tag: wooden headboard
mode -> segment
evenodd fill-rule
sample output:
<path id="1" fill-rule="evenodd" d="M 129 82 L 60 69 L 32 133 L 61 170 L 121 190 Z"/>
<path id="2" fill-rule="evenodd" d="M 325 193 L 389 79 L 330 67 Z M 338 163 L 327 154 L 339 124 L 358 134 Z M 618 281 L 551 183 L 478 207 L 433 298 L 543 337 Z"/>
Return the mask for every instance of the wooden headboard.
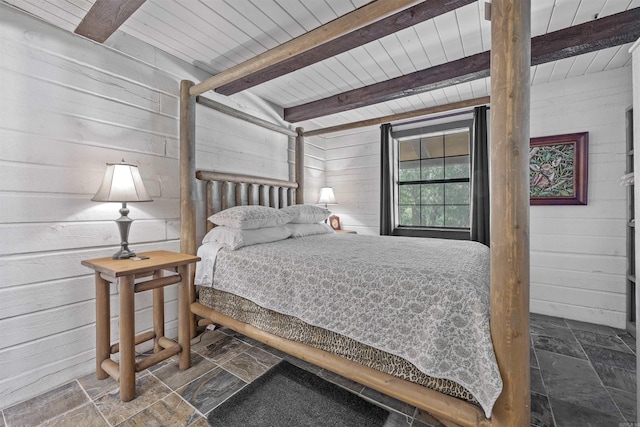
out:
<path id="1" fill-rule="evenodd" d="M 198 170 L 195 177 L 201 181 L 206 181 L 206 219 L 216 212 L 216 207 L 223 210 L 233 206 L 250 205 L 258 205 L 279 208 L 296 204 L 296 190 L 299 186 L 297 182 L 286 181 L 253 176 Z M 207 221 L 206 232 L 210 231 L 214 227 L 211 222 Z"/>

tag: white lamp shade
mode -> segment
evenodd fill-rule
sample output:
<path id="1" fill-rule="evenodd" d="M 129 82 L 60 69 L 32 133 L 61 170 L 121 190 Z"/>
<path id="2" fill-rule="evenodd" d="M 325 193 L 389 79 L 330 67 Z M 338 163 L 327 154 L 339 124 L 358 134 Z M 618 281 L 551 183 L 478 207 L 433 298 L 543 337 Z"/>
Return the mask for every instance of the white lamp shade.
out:
<path id="1" fill-rule="evenodd" d="M 90 200 L 102 202 L 135 202 L 152 201 L 145 188 L 137 166 L 135 165 L 123 163 L 107 163 L 107 168 L 101 185 L 94 197 Z"/>
<path id="2" fill-rule="evenodd" d="M 323 187 L 320 191 L 320 195 L 317 204 L 337 204 L 334 193 L 332 187 Z"/>

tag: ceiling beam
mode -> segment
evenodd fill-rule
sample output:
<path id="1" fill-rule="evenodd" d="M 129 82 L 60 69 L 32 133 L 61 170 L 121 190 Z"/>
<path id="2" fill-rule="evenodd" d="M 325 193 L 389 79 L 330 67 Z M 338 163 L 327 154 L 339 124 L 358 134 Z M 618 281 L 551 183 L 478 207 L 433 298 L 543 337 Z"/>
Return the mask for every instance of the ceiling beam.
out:
<path id="1" fill-rule="evenodd" d="M 315 136 L 343 131 L 353 129 L 371 126 L 379 124 L 388 123 L 395 121 L 424 116 L 443 112 L 489 104 L 491 100 L 489 96 L 460 101 L 448 104 L 429 107 L 411 111 L 405 112 L 369 119 L 323 128 L 316 129 L 304 132 L 305 137 Z"/>
<path id="2" fill-rule="evenodd" d="M 206 80 L 191 87 L 190 94 L 196 96 L 211 90 L 277 63 L 341 36 L 385 17 L 392 13 L 417 3 L 422 0 L 376 0 L 353 11 L 287 42 L 213 76 Z"/>
<path id="3" fill-rule="evenodd" d="M 425 0 L 425 1 L 344 35 L 305 51 L 297 55 L 289 57 L 280 62 L 271 65 L 259 71 L 244 76 L 219 87 L 215 91 L 224 95 L 231 95 L 313 64 L 410 27 L 474 2 L 477 0 Z"/>
<path id="4" fill-rule="evenodd" d="M 107 40 L 146 0 L 97 0 L 92 6 L 75 30 L 74 33 L 78 34 L 98 42 L 102 43 Z"/>
<path id="5" fill-rule="evenodd" d="M 284 109 L 284 120 L 293 123 L 341 112 L 461 83 L 489 76 L 490 62 L 490 51 L 478 54 L 367 86 L 338 94 L 319 100 Z M 531 39 L 531 65 L 537 65 L 632 42 L 640 38 L 640 8 L 635 8 L 630 10 L 536 37 Z"/>

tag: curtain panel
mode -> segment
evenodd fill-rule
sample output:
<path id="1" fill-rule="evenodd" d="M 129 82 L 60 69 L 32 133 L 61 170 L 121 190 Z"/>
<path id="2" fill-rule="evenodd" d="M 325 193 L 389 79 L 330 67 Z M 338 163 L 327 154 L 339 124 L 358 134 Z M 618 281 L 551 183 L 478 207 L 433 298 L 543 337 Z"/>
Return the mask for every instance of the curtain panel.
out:
<path id="1" fill-rule="evenodd" d="M 488 123 L 487 116 L 488 109 L 486 106 L 474 107 L 474 119 L 472 140 L 471 167 L 471 240 L 490 246 L 490 218 L 489 175 L 488 134 Z"/>

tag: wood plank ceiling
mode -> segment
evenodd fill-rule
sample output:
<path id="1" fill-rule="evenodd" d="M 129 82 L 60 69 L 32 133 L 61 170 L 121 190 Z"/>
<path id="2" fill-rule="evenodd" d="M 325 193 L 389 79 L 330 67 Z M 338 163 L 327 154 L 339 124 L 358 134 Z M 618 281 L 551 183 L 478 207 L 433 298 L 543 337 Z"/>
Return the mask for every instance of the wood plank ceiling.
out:
<path id="1" fill-rule="evenodd" d="M 370 0 L 148 0 L 121 26 L 120 30 L 198 67 L 212 74 L 216 74 L 279 45 L 366 4 Z M 490 49 L 490 23 L 484 19 L 485 1 L 480 0 L 275 79 L 247 89 L 254 94 L 284 108 L 293 107 L 477 54 Z M 487 77 L 300 122 L 307 129 L 331 126 L 489 95 L 490 80 Z M 532 5 L 532 37 L 538 36 L 639 7 L 640 0 L 533 0 Z M 534 66 L 531 75 L 533 85 L 630 65 L 629 43 L 618 46 Z M 73 32 L 96 0 L 0 0 L 33 14 L 62 28 Z"/>

